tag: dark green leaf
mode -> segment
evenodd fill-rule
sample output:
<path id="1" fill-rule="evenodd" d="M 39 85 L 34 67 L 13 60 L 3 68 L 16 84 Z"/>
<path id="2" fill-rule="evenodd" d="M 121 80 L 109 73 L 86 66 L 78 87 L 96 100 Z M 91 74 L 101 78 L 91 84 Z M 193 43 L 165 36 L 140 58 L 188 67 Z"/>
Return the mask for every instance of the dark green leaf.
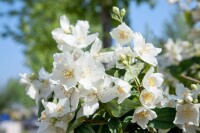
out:
<path id="1" fill-rule="evenodd" d="M 95 133 L 95 132 L 92 128 L 90 124 L 84 124 L 74 130 L 75 133 Z"/>
<path id="2" fill-rule="evenodd" d="M 167 129 L 175 127 L 175 124 L 174 126 L 173 122 L 175 118 L 176 110 L 173 108 L 160 108 L 162 109 L 157 108 L 153 110 L 156 112 L 156 113 L 158 117 L 155 119 L 149 122 L 149 126 L 157 129 Z"/>
<path id="3" fill-rule="evenodd" d="M 81 121 L 87 118 L 85 117 L 81 117 L 79 118 L 74 120 L 69 123 L 68 128 L 66 133 L 68 133 L 73 130 L 84 123 Z"/>
<path id="4" fill-rule="evenodd" d="M 108 120 L 108 127 L 111 133 L 123 133 L 122 126 L 121 122 L 117 119 L 116 118 L 112 118 Z"/>
<path id="5" fill-rule="evenodd" d="M 120 117 L 127 113 L 128 112 L 132 110 L 140 105 L 139 101 L 135 101 L 134 99 L 134 101 L 129 99 L 125 99 L 121 104 L 118 104 L 116 99 L 112 100 L 111 102 L 107 103 L 106 102 L 106 106 L 107 108 L 114 117 Z"/>

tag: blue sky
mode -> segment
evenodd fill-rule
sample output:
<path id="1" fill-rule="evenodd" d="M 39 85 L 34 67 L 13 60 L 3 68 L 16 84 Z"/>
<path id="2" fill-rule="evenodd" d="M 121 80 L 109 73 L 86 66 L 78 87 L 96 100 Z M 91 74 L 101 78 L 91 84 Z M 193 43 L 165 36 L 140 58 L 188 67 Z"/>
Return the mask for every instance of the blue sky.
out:
<path id="1" fill-rule="evenodd" d="M 147 4 L 143 4 L 138 7 L 132 1 L 130 11 L 131 27 L 133 27 L 134 31 L 144 33 L 145 31 L 145 27 L 147 24 L 150 28 L 157 36 L 161 36 L 161 35 L 163 31 L 163 22 L 170 19 L 170 15 L 174 12 L 175 8 L 174 6 L 167 3 L 167 0 L 158 0 L 158 2 L 155 8 L 151 9 Z M 7 81 L 11 78 L 19 78 L 19 73 L 26 72 L 31 72 L 29 68 L 25 66 L 25 58 L 23 54 L 23 50 L 26 48 L 21 44 L 17 43 L 16 41 L 11 38 L 4 38 L 0 37 L 0 75 L 0 86 L 1 86 L 5 85 Z M 0 33 L 3 29 L 2 23 L 9 23 L 9 25 L 13 28 L 15 28 L 17 24 L 17 19 L 15 18 L 11 18 L 5 17 L 0 19 Z M 4 6 L 1 6 L 1 10 L 5 11 L 12 7 L 10 7 L 6 5 L 2 5 Z M 15 5 L 17 6 L 13 8 L 20 8 L 20 5 Z"/>

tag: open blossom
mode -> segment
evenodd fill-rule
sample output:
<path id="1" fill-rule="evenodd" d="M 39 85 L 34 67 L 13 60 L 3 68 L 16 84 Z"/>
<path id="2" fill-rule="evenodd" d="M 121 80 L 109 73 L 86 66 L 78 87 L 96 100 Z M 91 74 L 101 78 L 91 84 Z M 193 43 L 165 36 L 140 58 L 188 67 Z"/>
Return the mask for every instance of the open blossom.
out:
<path id="1" fill-rule="evenodd" d="M 66 35 L 71 33 L 70 27 L 70 23 L 68 19 L 65 15 L 64 15 L 60 17 L 60 28 L 56 28 L 56 29 L 52 31 L 52 35 L 54 39 L 58 44 L 58 49 L 62 51 L 72 49 L 72 47 L 64 42 L 63 37 L 64 39 Z"/>
<path id="2" fill-rule="evenodd" d="M 70 102 L 68 98 L 64 98 L 66 99 L 61 99 L 57 102 L 59 103 L 47 102 L 46 103 L 43 99 L 42 102 L 44 107 L 47 115 L 53 117 L 61 117 L 68 113 L 74 111 L 72 110 L 71 109 Z"/>
<path id="3" fill-rule="evenodd" d="M 176 124 L 180 124 L 180 125 L 184 124 L 188 124 L 192 125 L 199 126 L 199 109 L 200 105 L 198 104 L 186 104 L 182 105 L 178 104 L 176 106 L 176 115 L 175 119 L 173 123 Z"/>
<path id="4" fill-rule="evenodd" d="M 120 79 L 114 79 L 115 81 L 115 86 L 113 88 L 113 92 L 116 96 L 117 98 L 118 96 L 118 104 L 122 103 L 124 100 L 130 96 L 131 96 L 131 91 L 130 93 L 131 87 L 131 85 L 127 82 L 124 81 Z"/>
<path id="5" fill-rule="evenodd" d="M 135 33 L 134 36 L 133 40 L 134 42 L 134 51 L 136 52 L 137 56 L 138 56 L 144 61 L 154 66 L 157 66 L 158 63 L 156 58 L 154 57 L 157 56 L 162 50 L 161 48 L 157 48 L 152 45 L 154 44 L 149 43 L 145 43 L 145 39 L 143 37 L 140 33 Z"/>
<path id="6" fill-rule="evenodd" d="M 26 93 L 30 98 L 34 99 L 38 99 L 39 95 L 39 91 L 36 86 L 38 86 L 36 85 L 40 82 L 37 80 L 31 80 L 31 77 L 33 74 L 20 73 L 20 78 L 21 76 L 20 83 L 21 83 L 25 85 L 26 85 Z"/>
<path id="7" fill-rule="evenodd" d="M 154 73 L 154 67 L 151 67 L 147 72 L 144 77 L 142 81 L 142 86 L 143 84 L 144 88 L 149 90 L 152 89 L 157 89 L 159 86 L 160 88 L 163 82 L 163 74 L 159 73 Z"/>
<path id="8" fill-rule="evenodd" d="M 75 26 L 75 27 L 72 28 L 72 35 L 70 34 L 66 35 L 63 39 L 64 42 L 73 47 L 82 48 L 84 48 L 91 44 L 93 42 L 94 42 L 98 35 L 97 33 L 95 34 L 88 35 L 89 31 L 89 25 L 88 21 L 78 21 Z"/>
<path id="9" fill-rule="evenodd" d="M 154 108 L 156 107 L 156 103 L 157 105 L 161 100 L 163 98 L 162 96 L 162 92 L 160 90 L 156 89 L 150 91 L 145 89 L 141 92 L 140 97 L 140 101 L 144 107 L 150 108 Z"/>
<path id="10" fill-rule="evenodd" d="M 62 53 L 54 55 L 54 65 L 52 77 L 51 79 L 56 82 L 60 83 L 61 84 L 68 89 L 69 89 L 76 86 L 77 82 L 76 78 L 75 77 L 74 70 L 75 72 L 75 63 L 72 56 L 69 52 L 66 52 Z"/>
<path id="11" fill-rule="evenodd" d="M 122 24 L 118 26 L 119 27 L 113 29 L 110 33 L 113 39 L 114 38 L 117 42 L 117 43 L 121 44 L 121 45 L 129 43 L 133 38 L 133 31 L 124 23 L 122 23 Z"/>
<path id="12" fill-rule="evenodd" d="M 79 111 L 77 117 L 86 116 L 92 115 L 99 107 L 99 101 L 103 102 L 101 103 L 106 103 L 116 98 L 116 96 L 112 91 L 111 86 L 112 88 L 112 80 L 108 77 L 107 76 L 103 78 L 105 79 L 97 80 L 99 81 L 95 82 L 92 88 L 88 90 L 83 88 L 82 88 L 81 92 L 81 96 L 84 102 L 83 101 L 82 107 Z"/>
<path id="13" fill-rule="evenodd" d="M 37 133 L 61 133 L 66 132 L 68 125 L 69 122 L 73 119 L 74 115 L 73 113 L 68 113 L 61 117 L 52 117 L 48 115 L 47 114 L 45 110 L 43 112 L 42 110 L 40 121 L 41 122 L 37 122 L 36 124 L 39 128 L 38 127 Z"/>
<path id="14" fill-rule="evenodd" d="M 184 85 L 182 84 L 177 84 L 176 87 L 176 97 L 175 95 L 174 99 L 179 100 L 185 100 L 188 104 L 189 102 L 188 103 L 189 98 L 188 100 L 189 97 L 191 100 L 190 102 L 192 102 L 192 93 L 191 92 L 188 88 L 184 87 Z"/>
<path id="15" fill-rule="evenodd" d="M 74 87 L 70 89 L 68 89 L 61 84 L 55 84 L 53 88 L 54 92 L 56 98 L 61 99 L 68 98 L 70 101 L 71 107 L 75 108 L 76 109 L 78 105 L 80 96 L 79 93 L 79 92 L 78 88 Z"/>
<path id="16" fill-rule="evenodd" d="M 45 99 L 49 98 L 49 97 L 51 94 L 53 90 L 52 88 L 52 84 L 50 80 L 50 79 L 52 75 L 50 74 L 46 71 L 45 70 L 44 68 L 41 68 L 39 72 L 39 84 L 38 82 L 37 86 L 39 90 L 39 92 L 40 98 L 44 98 Z"/>
<path id="17" fill-rule="evenodd" d="M 92 83 L 93 83 L 102 78 L 105 74 L 105 70 L 102 64 L 94 61 L 93 57 L 88 53 L 86 53 L 76 61 L 75 73 L 75 77 L 81 85 L 83 85 L 85 89 L 90 89 L 92 87 Z"/>
<path id="18" fill-rule="evenodd" d="M 92 55 L 95 60 L 95 61 L 105 63 L 111 63 L 109 62 L 113 61 L 113 56 L 114 52 L 112 51 L 106 52 L 102 52 L 100 51 L 102 47 L 102 43 L 100 39 L 98 37 L 92 45 L 90 50 L 90 54 Z"/>
<path id="19" fill-rule="evenodd" d="M 157 116 L 157 115 L 154 111 L 144 107 L 140 107 L 136 109 L 133 115 L 131 122 L 133 123 L 137 122 L 137 123 L 142 129 L 146 129 L 147 127 L 147 123 L 148 125 L 149 120 L 152 120 L 156 118 Z"/>

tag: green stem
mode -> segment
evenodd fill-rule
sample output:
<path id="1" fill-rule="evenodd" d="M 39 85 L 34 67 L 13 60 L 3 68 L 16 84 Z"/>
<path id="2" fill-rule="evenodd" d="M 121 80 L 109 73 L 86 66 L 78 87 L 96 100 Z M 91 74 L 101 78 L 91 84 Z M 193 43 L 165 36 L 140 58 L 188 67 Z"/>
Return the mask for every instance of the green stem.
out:
<path id="1" fill-rule="evenodd" d="M 139 88 L 140 84 L 137 82 L 137 78 L 135 78 L 130 68 L 130 65 L 127 66 L 127 67 L 133 79 L 136 84 L 136 88 L 138 92 L 139 93 L 140 93 L 140 89 Z"/>

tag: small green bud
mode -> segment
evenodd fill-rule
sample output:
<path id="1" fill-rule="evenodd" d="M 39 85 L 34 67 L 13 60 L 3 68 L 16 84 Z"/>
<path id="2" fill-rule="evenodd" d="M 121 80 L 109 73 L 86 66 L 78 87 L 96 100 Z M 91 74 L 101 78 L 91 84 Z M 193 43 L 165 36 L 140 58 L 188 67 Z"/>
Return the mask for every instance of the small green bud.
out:
<path id="1" fill-rule="evenodd" d="M 195 84 L 191 84 L 191 88 L 192 90 L 196 90 L 197 89 L 197 85 Z"/>
<path id="2" fill-rule="evenodd" d="M 113 6 L 112 10 L 115 14 L 119 15 L 120 11 L 119 13 L 119 8 L 115 6 Z"/>
<path id="3" fill-rule="evenodd" d="M 124 17 L 126 13 L 126 11 L 123 7 L 123 9 L 121 9 L 121 16 Z"/>
<path id="4" fill-rule="evenodd" d="M 121 61 L 125 61 L 126 60 L 126 56 L 124 54 L 120 54 L 120 59 Z"/>
<path id="5" fill-rule="evenodd" d="M 114 20 L 118 20 L 119 22 L 119 19 L 117 15 L 112 13 L 111 16 Z"/>
<path id="6" fill-rule="evenodd" d="M 129 62 L 131 59 L 133 57 L 129 54 L 126 55 L 126 56 Z"/>
<path id="7" fill-rule="evenodd" d="M 194 98 L 193 103 L 198 103 L 198 99 L 195 99 Z"/>
<path id="8" fill-rule="evenodd" d="M 122 60 L 122 64 L 125 66 L 128 66 L 128 62 L 125 60 L 123 62 Z"/>
<path id="9" fill-rule="evenodd" d="M 50 123 L 53 125 L 57 122 L 57 118 L 53 117 L 50 119 Z"/>

